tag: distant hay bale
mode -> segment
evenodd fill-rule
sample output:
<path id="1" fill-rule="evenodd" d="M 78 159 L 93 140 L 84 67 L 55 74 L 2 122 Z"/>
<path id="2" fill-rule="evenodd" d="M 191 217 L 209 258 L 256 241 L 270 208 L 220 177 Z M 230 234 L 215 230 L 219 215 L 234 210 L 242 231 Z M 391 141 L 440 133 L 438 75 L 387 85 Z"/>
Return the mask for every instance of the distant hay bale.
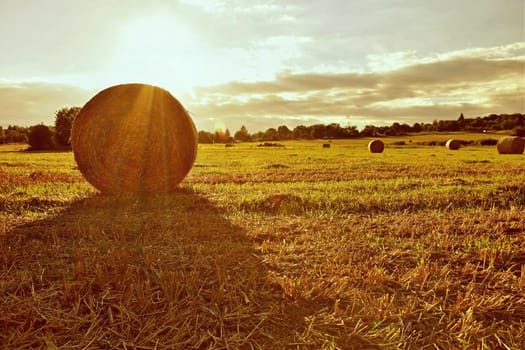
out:
<path id="1" fill-rule="evenodd" d="M 85 104 L 73 122 L 71 140 L 75 159 L 81 172 L 89 183 L 102 192 L 110 194 L 152 192 L 169 192 L 174 190 L 192 168 L 197 152 L 197 133 L 192 120 L 182 104 L 167 91 L 156 86 L 141 84 L 124 84 L 114 86 L 101 91 Z"/>
<path id="2" fill-rule="evenodd" d="M 515 136 L 505 137 L 498 140 L 497 147 L 499 154 L 522 154 L 525 149 L 525 140 L 519 137 Z"/>
<path id="3" fill-rule="evenodd" d="M 380 140 L 375 139 L 375 140 L 370 141 L 368 145 L 368 148 L 371 153 L 382 153 L 384 149 L 384 143 Z"/>
<path id="4" fill-rule="evenodd" d="M 458 150 L 461 146 L 461 141 L 456 139 L 451 139 L 447 141 L 445 145 L 447 149 L 452 150 Z"/>
<path id="5" fill-rule="evenodd" d="M 331 146 L 331 144 L 329 143 L 325 143 L 321 146 L 324 148 L 330 148 Z"/>

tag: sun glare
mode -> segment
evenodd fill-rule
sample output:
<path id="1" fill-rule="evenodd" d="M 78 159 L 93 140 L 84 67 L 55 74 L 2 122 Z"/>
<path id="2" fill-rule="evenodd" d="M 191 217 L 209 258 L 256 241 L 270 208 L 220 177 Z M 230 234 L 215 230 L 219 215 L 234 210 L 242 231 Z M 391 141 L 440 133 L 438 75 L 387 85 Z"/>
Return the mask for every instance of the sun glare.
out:
<path id="1" fill-rule="evenodd" d="M 216 119 L 214 123 L 214 130 L 221 132 L 224 132 L 226 129 L 226 125 L 222 120 Z"/>
<path id="2" fill-rule="evenodd" d="M 166 15 L 155 15 L 134 20 L 126 25 L 122 32 L 121 40 L 118 44 L 117 53 L 111 73 L 113 79 L 124 81 L 138 81 L 166 87 L 177 92 L 190 92 L 192 87 L 205 83 L 205 77 L 199 74 L 196 64 L 197 58 L 206 57 L 206 50 L 192 33 L 174 18 Z"/>

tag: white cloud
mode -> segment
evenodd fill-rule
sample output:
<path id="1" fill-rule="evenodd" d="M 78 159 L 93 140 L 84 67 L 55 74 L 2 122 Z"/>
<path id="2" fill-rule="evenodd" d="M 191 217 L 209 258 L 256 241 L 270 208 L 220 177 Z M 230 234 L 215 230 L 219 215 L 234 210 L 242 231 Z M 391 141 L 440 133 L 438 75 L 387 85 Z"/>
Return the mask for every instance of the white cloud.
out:
<path id="1" fill-rule="evenodd" d="M 202 116 L 219 116 L 229 119 L 233 125 L 246 124 L 253 119 L 270 118 L 296 124 L 302 117 L 305 121 L 313 119 L 347 121 L 350 116 L 354 116 L 349 120 L 370 120 L 388 122 L 392 120 L 411 122 L 454 118 L 462 112 L 468 115 L 479 114 L 525 112 L 524 90 L 525 80 L 523 73 L 525 62 L 514 49 L 522 44 L 516 43 L 508 46 L 459 51 L 421 58 L 414 54 L 395 55 L 394 64 L 387 70 L 362 73 L 347 72 L 343 73 L 299 73 L 285 72 L 276 75 L 273 79 L 253 82 L 233 82 L 196 90 L 197 100 L 191 102 L 191 106 Z M 498 53 L 498 59 L 493 59 L 495 52 L 506 52 L 508 57 Z"/>
<path id="2" fill-rule="evenodd" d="M 251 0 L 156 0 L 152 1 L 128 0 L 125 7 L 120 0 L 102 0 L 70 2 L 65 0 L 37 1 L 0 0 L 0 79 L 7 85 L 21 81 L 67 85 L 97 90 L 120 82 L 141 81 L 165 87 L 205 118 L 215 118 L 219 112 L 231 121 L 241 121 L 244 116 L 267 122 L 288 120 L 292 123 L 320 118 L 346 118 L 346 114 L 374 120 L 400 118 L 414 118 L 417 113 L 446 117 L 453 109 L 468 108 L 472 111 L 502 112 L 522 108 L 523 104 L 517 97 L 524 84 L 525 43 L 523 39 L 523 0 L 505 0 L 505 4 L 487 0 L 443 0 L 421 1 L 415 0 L 323 1 L 305 0 L 261 1 Z M 0 95 L 0 122 L 4 122 L 7 115 L 33 119 L 50 112 L 50 101 L 59 106 L 75 101 L 53 93 L 49 100 L 36 99 L 28 90 L 43 91 L 43 86 L 25 85 L 21 91 L 12 86 L 10 92 L 19 92 L 13 104 Z M 395 109 L 388 101 L 405 101 Z M 382 110 L 372 103 L 384 103 Z M 521 68 L 521 77 L 514 74 Z"/>
<path id="3" fill-rule="evenodd" d="M 41 123 L 52 125 L 54 122 L 54 116 L 56 111 L 63 107 L 78 106 L 83 106 L 95 92 L 68 85 L 31 82 L 0 82 L 0 125 L 4 126 L 9 124 L 26 126 Z"/>
<path id="4" fill-rule="evenodd" d="M 398 52 L 394 52 L 383 54 L 371 54 L 367 55 L 367 65 L 371 71 L 378 72 L 383 72 L 390 71 L 417 64 L 428 64 L 461 58 L 466 59 L 477 59 L 481 58 L 487 60 L 504 60 L 515 59 L 522 60 L 525 56 L 525 42 L 518 42 L 510 44 L 492 47 L 478 48 L 471 48 L 441 53 L 436 53 L 432 55 L 423 55 L 419 54 L 415 51 Z"/>

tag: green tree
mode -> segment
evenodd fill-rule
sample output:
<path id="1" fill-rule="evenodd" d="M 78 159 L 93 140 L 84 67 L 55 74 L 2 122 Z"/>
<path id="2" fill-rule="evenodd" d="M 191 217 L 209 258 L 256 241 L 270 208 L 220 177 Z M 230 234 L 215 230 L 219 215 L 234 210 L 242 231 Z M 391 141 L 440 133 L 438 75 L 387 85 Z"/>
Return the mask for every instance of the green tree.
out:
<path id="1" fill-rule="evenodd" d="M 293 138 L 293 133 L 286 125 L 282 125 L 277 128 L 277 130 L 278 138 L 281 140 L 289 140 Z"/>
<path id="2" fill-rule="evenodd" d="M 239 141 L 246 142 L 251 140 L 251 137 L 247 129 L 243 124 L 240 129 L 234 134 L 234 139 Z"/>
<path id="3" fill-rule="evenodd" d="M 80 110 L 80 107 L 65 107 L 55 112 L 55 140 L 58 146 L 65 148 L 71 148 L 70 142 L 71 130 L 74 119 Z"/>
<path id="4" fill-rule="evenodd" d="M 28 140 L 27 136 L 29 131 L 28 128 L 14 125 L 9 125 L 5 131 L 4 133 L 5 139 L 5 143 L 26 143 L 29 141 Z"/>
<path id="5" fill-rule="evenodd" d="M 359 136 L 359 132 L 357 126 L 353 125 L 348 125 L 348 126 L 344 128 L 344 133 L 345 137 L 343 138 L 355 138 Z"/>
<path id="6" fill-rule="evenodd" d="M 204 131 L 203 132 L 202 130 L 198 132 L 198 143 L 205 144 L 209 144 L 214 143 L 214 134 L 210 132 Z"/>
<path id="7" fill-rule="evenodd" d="M 377 127 L 373 125 L 366 125 L 360 133 L 361 136 L 366 137 L 375 137 L 379 135 L 379 132 Z"/>
<path id="8" fill-rule="evenodd" d="M 278 141 L 279 139 L 279 137 L 276 129 L 274 128 L 268 128 L 264 133 L 262 137 L 262 141 Z"/>
<path id="9" fill-rule="evenodd" d="M 309 128 L 303 125 L 297 125 L 293 130 L 293 138 L 296 139 L 310 139 L 311 137 Z"/>
<path id="10" fill-rule="evenodd" d="M 260 141 L 262 140 L 264 136 L 264 132 L 263 131 L 259 131 L 251 135 L 251 139 L 255 141 Z"/>
<path id="11" fill-rule="evenodd" d="M 322 124 L 317 124 L 310 126 L 311 139 L 321 139 L 325 137 L 326 137 L 326 126 Z"/>
<path id="12" fill-rule="evenodd" d="M 42 124 L 38 124 L 31 127 L 30 128 L 28 136 L 28 142 L 30 146 L 31 150 L 48 150 L 53 148 L 53 133 L 51 129 L 47 126 Z"/>

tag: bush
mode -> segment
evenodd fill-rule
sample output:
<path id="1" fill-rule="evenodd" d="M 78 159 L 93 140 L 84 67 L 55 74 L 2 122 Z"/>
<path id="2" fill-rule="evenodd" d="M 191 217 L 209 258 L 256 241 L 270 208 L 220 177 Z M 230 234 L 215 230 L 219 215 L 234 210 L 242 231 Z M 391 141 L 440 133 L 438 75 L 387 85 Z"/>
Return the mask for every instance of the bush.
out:
<path id="1" fill-rule="evenodd" d="M 392 145 L 398 146 L 402 146 L 406 145 L 406 142 L 404 141 L 395 141 L 397 142 L 393 142 Z"/>
<path id="2" fill-rule="evenodd" d="M 54 148 L 53 140 L 54 134 L 52 130 L 47 126 L 42 124 L 38 124 L 31 127 L 30 128 L 28 136 L 28 141 L 31 150 L 49 150 Z"/>
<path id="3" fill-rule="evenodd" d="M 256 146 L 258 147 L 283 147 L 285 146 L 279 143 L 263 142 L 265 143 L 261 143 Z"/>
<path id="4" fill-rule="evenodd" d="M 444 146 L 446 145 L 446 141 L 421 141 L 416 143 L 417 145 L 428 146 Z"/>
<path id="5" fill-rule="evenodd" d="M 497 144 L 498 140 L 496 139 L 482 139 L 478 141 L 479 145 L 484 146 L 495 146 Z"/>
<path id="6" fill-rule="evenodd" d="M 466 146 L 471 145 L 475 143 L 475 141 L 471 140 L 459 140 L 459 141 L 462 146 Z"/>
<path id="7" fill-rule="evenodd" d="M 515 127 L 512 131 L 512 136 L 525 137 L 525 128 L 521 127 Z"/>

